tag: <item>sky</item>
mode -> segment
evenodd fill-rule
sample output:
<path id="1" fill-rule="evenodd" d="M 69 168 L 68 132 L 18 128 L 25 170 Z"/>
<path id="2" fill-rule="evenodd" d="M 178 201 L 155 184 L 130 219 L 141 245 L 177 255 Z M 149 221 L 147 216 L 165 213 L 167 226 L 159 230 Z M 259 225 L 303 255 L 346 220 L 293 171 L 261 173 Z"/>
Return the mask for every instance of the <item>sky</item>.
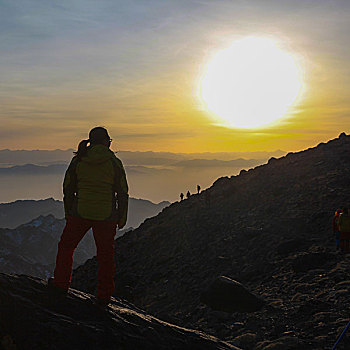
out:
<path id="1" fill-rule="evenodd" d="M 0 149 L 62 149 L 75 148 L 81 139 L 86 139 L 89 129 L 98 125 L 106 126 L 113 140 L 113 150 L 183 152 L 232 152 L 285 150 L 289 152 L 305 149 L 349 131 L 350 121 L 350 47 L 347 42 L 350 29 L 350 2 L 333 0 L 278 0 L 127 0 L 63 0 L 57 1 L 35 0 L 0 0 Z M 303 86 L 297 100 L 277 123 L 259 128 L 243 129 L 217 124 L 198 95 L 198 88 L 210 58 L 236 41 L 247 37 L 270 38 L 291 55 L 299 67 Z M 254 103 L 247 96 L 247 104 Z"/>

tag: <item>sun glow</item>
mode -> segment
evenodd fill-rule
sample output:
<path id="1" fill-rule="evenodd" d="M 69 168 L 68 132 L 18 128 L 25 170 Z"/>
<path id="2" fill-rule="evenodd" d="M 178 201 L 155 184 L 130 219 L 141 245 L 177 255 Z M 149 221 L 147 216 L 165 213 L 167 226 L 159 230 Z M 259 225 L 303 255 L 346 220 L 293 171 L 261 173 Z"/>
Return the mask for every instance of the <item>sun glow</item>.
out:
<path id="1" fill-rule="evenodd" d="M 268 125 L 282 118 L 286 113 L 289 107 L 293 105 L 301 93 L 302 83 L 302 71 L 291 54 L 279 48 L 274 40 L 263 38 L 250 37 L 234 42 L 229 48 L 222 50 L 215 55 L 206 67 L 199 86 L 199 98 L 210 112 L 217 123 L 231 127 L 246 128 L 256 128 Z"/>

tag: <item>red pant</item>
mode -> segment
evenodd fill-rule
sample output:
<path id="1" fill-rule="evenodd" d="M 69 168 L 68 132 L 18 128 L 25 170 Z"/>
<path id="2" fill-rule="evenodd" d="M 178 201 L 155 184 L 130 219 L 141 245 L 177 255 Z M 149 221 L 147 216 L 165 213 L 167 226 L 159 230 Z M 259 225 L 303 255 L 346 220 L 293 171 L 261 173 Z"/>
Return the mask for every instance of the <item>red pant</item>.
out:
<path id="1" fill-rule="evenodd" d="M 95 243 L 97 248 L 98 272 L 97 298 L 110 298 L 114 291 L 114 276 L 115 272 L 114 251 L 114 237 L 116 233 L 116 222 L 106 221 L 100 221 L 85 219 L 77 217 L 68 217 L 58 247 L 58 251 L 56 261 L 56 267 L 54 273 L 54 284 L 58 287 L 64 289 L 68 289 L 71 281 L 73 257 L 73 254 L 75 249 L 88 230 L 92 227 Z"/>

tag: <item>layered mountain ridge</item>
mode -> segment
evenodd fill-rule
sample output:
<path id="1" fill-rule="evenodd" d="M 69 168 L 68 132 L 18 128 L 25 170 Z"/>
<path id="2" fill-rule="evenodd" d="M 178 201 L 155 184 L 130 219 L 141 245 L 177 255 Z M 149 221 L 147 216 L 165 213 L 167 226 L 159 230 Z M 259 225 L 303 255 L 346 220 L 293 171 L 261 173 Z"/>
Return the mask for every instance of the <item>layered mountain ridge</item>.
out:
<path id="1" fill-rule="evenodd" d="M 6 229 L 0 228 L 0 272 L 28 274 L 36 277 L 47 278 L 52 275 L 54 268 L 57 251 L 57 246 L 65 224 L 65 220 L 56 218 L 51 214 L 46 216 L 40 216 L 33 220 L 14 229 Z M 84 262 L 96 254 L 96 250 L 93 238 L 92 233 L 88 232 L 78 246 L 74 256 L 74 266 L 76 267 Z"/>
<path id="2" fill-rule="evenodd" d="M 52 198 L 44 200 L 34 201 L 29 200 L 0 204 L 0 225 L 12 222 L 25 222 L 14 228 L 0 228 L 0 272 L 28 274 L 36 277 L 47 278 L 53 274 L 54 267 L 57 251 L 57 246 L 66 221 L 62 218 L 64 214 L 63 203 Z M 146 200 L 131 198 L 129 209 L 129 226 L 133 224 L 137 226 L 147 218 L 155 215 L 161 210 L 169 204 L 169 202 L 163 202 L 156 204 Z M 77 267 L 96 254 L 96 249 L 91 229 L 79 244 L 74 254 L 74 267 Z M 116 238 L 122 235 L 131 228 L 117 231 Z"/>
<path id="3" fill-rule="evenodd" d="M 155 217 L 147 220 L 140 227 L 117 239 L 116 252 L 117 260 L 116 295 L 124 297 L 158 317 L 167 321 L 205 331 L 246 349 L 321 349 L 332 344 L 349 317 L 345 310 L 350 306 L 346 284 L 350 280 L 349 269 L 349 256 L 336 253 L 331 221 L 335 210 L 340 207 L 350 206 L 350 137 L 343 132 L 338 138 L 301 152 L 291 153 L 279 159 L 272 158 L 265 164 L 235 176 L 220 178 L 207 190 L 184 201 L 174 203 Z M 250 313 L 215 311 L 201 301 L 201 296 L 216 279 L 223 274 L 242 283 L 252 292 L 267 302 L 262 310 Z M 74 272 L 72 285 L 78 289 L 92 293 L 96 286 L 96 260 L 92 259 Z"/>
<path id="4" fill-rule="evenodd" d="M 63 202 L 52 198 L 46 198 L 48 199 L 36 200 L 19 200 L 8 203 L 0 203 L 0 227 L 7 228 L 15 228 L 30 221 L 39 216 L 52 215 L 59 219 L 64 218 L 64 211 Z M 148 200 L 135 198 L 129 198 L 129 211 L 127 228 L 132 227 L 136 228 L 147 218 L 154 216 L 160 212 L 160 211 L 171 203 L 167 201 L 163 201 L 157 204 L 154 203 Z"/>

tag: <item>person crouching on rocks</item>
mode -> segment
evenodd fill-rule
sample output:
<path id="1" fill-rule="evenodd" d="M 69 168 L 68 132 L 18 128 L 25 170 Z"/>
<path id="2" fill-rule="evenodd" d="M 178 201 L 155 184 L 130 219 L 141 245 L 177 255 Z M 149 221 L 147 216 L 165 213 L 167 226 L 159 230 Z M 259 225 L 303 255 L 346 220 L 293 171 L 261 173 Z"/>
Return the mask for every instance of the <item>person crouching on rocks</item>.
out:
<path id="1" fill-rule="evenodd" d="M 124 169 L 122 163 L 110 149 L 112 140 L 104 127 L 94 127 L 89 134 L 89 139 L 81 141 L 78 148 L 66 172 L 63 184 L 64 204 L 66 223 L 59 243 L 54 274 L 54 278 L 49 279 L 48 283 L 49 291 L 55 295 L 67 293 L 71 281 L 73 254 L 78 244 L 90 228 L 92 228 L 97 251 L 98 270 L 97 297 L 97 303 L 102 306 L 107 306 L 114 291 L 114 276 L 115 272 L 114 249 L 116 229 L 124 227 L 127 219 L 128 203 L 128 186 Z"/>
<path id="2" fill-rule="evenodd" d="M 342 213 L 340 215 L 338 221 L 338 230 L 340 233 L 340 248 L 342 252 L 349 252 L 350 250 L 350 211 L 348 208 L 344 208 Z"/>

